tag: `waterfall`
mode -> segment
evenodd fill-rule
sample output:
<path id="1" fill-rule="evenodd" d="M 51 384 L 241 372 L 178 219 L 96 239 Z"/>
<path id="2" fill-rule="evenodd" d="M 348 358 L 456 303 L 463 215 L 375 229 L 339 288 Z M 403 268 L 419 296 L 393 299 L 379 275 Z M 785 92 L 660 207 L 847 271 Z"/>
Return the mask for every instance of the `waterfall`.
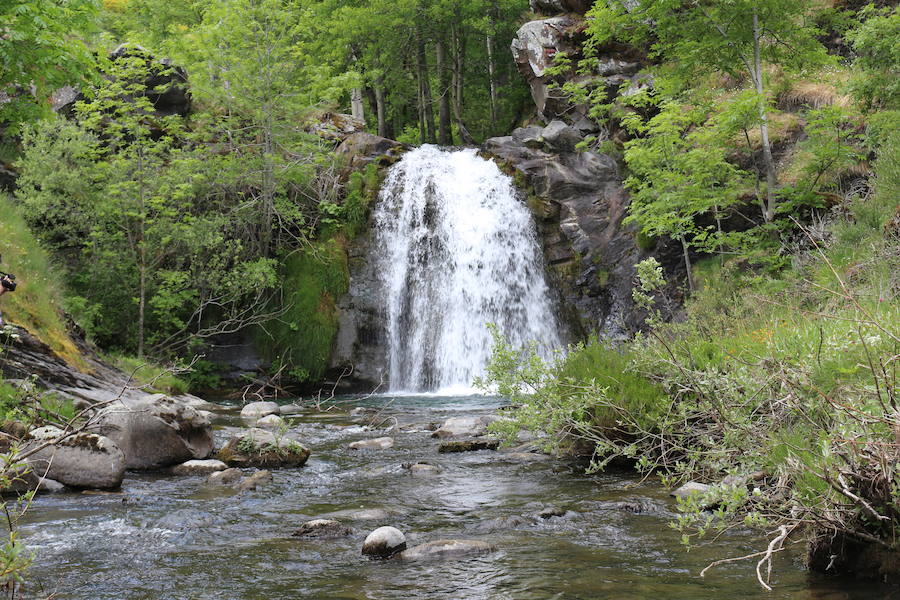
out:
<path id="1" fill-rule="evenodd" d="M 493 344 L 486 324 L 494 323 L 513 345 L 520 348 L 533 341 L 543 355 L 560 346 L 557 321 L 544 275 L 543 262 L 531 214 L 517 195 L 510 178 L 502 173 L 494 163 L 479 157 L 473 149 L 450 151 L 427 145 L 410 152 L 389 171 L 374 211 L 376 259 L 386 309 L 390 359 L 390 391 L 445 391 L 470 389 L 473 379 L 484 372 Z"/>

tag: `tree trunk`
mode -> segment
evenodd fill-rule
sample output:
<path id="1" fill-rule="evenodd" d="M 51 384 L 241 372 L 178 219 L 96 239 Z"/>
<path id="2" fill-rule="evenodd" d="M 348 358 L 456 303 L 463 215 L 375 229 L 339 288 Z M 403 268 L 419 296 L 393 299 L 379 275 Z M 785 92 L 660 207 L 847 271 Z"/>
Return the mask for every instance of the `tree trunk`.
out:
<path id="1" fill-rule="evenodd" d="M 489 34 L 486 38 L 488 65 L 490 100 L 490 106 L 491 128 L 492 132 L 496 130 L 497 118 L 497 87 L 495 71 L 494 52 L 493 48 L 494 44 L 493 40 L 493 36 Z"/>
<path id="2" fill-rule="evenodd" d="M 384 137 L 388 137 L 387 125 L 385 117 L 385 104 L 383 84 L 383 80 L 380 76 L 376 81 L 374 90 L 377 121 L 377 131 L 379 136 Z"/>
<path id="3" fill-rule="evenodd" d="M 764 214 L 765 221 L 769 223 L 774 220 L 775 194 L 777 183 L 775 165 L 772 155 L 768 129 L 768 113 L 764 91 L 760 44 L 761 34 L 757 12 L 754 7 L 753 18 L 754 52 L 753 77 L 759 103 L 760 128 L 763 157 L 766 174 L 767 187 L 766 194 L 766 208 Z"/>
<path id="4" fill-rule="evenodd" d="M 137 357 L 142 359 L 144 352 L 145 318 L 146 296 L 146 259 L 145 228 L 146 223 L 143 155 L 142 148 L 138 147 L 138 170 L 139 204 L 140 208 L 139 219 L 138 253 L 139 283 L 138 343 L 137 352 Z"/>
<path id="5" fill-rule="evenodd" d="M 689 292 L 693 293 L 695 289 L 692 271 L 692 267 L 689 253 L 689 249 L 684 236 L 680 236 L 680 240 L 683 250 L 683 257 L 685 265 Z"/>
<path id="6" fill-rule="evenodd" d="M 450 119 L 450 84 L 449 71 L 447 65 L 447 60 L 446 45 L 442 37 L 436 41 L 436 67 L 438 72 L 439 86 L 438 92 L 439 110 L 438 143 L 442 145 L 452 145 L 452 135 Z"/>

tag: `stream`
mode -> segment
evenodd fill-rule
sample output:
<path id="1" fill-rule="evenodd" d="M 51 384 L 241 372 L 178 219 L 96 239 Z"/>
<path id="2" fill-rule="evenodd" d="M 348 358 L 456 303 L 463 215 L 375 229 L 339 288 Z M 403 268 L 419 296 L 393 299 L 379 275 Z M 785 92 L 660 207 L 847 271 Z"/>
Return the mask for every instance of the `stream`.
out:
<path id="1" fill-rule="evenodd" d="M 269 599 L 290 598 L 375 600 L 403 598 L 442 599 L 705 599 L 744 598 L 841 600 L 900 597 L 890 588 L 817 576 L 802 570 L 802 552 L 777 559 L 773 593 L 764 592 L 755 582 L 754 563 L 747 561 L 722 566 L 701 579 L 698 572 L 712 560 L 754 552 L 763 542 L 746 531 L 686 551 L 668 525 L 676 505 L 657 481 L 640 482 L 631 474 L 582 475 L 558 460 L 516 461 L 501 450 L 440 454 L 427 428 L 452 417 L 494 413 L 503 401 L 490 397 L 382 396 L 363 399 L 338 398 L 329 409 L 309 410 L 288 420 L 313 451 L 306 467 L 273 471 L 275 481 L 255 491 L 240 493 L 229 487 L 206 485 L 204 476 L 128 473 L 120 493 L 78 493 L 38 496 L 20 527 L 20 536 L 37 557 L 29 573 L 25 597 L 79 599 Z M 373 561 L 360 556 L 361 542 L 371 530 L 389 524 L 404 532 L 409 546 L 447 537 L 485 540 L 497 547 L 492 554 L 455 560 L 423 562 Z M 383 507 L 392 513 L 378 520 L 347 522 L 355 533 L 342 539 L 302 539 L 290 536 L 302 522 L 336 510 Z M 214 417 L 218 444 L 243 425 L 237 407 L 226 407 Z M 397 443 L 388 450 L 361 451 L 348 449 L 350 441 L 392 435 Z M 421 461 L 440 466 L 441 472 L 427 476 L 412 475 L 402 464 Z M 371 409 L 363 416 L 351 416 L 348 412 L 359 405 Z M 562 515 L 542 518 L 537 514 L 550 507 Z"/>

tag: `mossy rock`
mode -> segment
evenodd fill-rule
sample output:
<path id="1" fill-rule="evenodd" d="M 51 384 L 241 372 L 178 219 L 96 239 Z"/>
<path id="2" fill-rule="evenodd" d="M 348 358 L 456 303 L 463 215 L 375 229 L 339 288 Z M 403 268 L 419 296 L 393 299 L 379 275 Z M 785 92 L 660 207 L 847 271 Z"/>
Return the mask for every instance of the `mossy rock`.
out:
<path id="1" fill-rule="evenodd" d="M 218 453 L 217 458 L 231 467 L 278 468 L 291 468 L 304 466 L 310 455 L 310 450 L 289 435 L 280 436 L 265 430 L 255 428 L 232 437 Z"/>

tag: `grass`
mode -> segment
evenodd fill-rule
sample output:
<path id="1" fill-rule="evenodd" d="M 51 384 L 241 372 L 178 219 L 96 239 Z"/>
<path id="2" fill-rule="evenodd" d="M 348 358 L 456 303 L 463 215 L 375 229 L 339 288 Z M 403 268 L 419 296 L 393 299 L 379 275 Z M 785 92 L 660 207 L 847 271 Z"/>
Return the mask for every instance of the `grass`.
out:
<path id="1" fill-rule="evenodd" d="M 135 357 L 116 354 L 105 354 L 104 359 L 108 362 L 133 378 L 133 383 L 143 387 L 150 392 L 177 395 L 189 393 L 190 384 L 173 373 L 173 368 Z"/>
<path id="2" fill-rule="evenodd" d="M 63 302 L 63 285 L 58 271 L 47 253 L 32 234 L 18 208 L 11 199 L 4 195 L 0 195 L 0 250 L 3 259 L 2 270 L 16 274 L 19 285 L 15 292 L 5 294 L 0 300 L 0 308 L 6 321 L 23 327 L 48 346 L 69 365 L 82 370 L 89 368 L 68 332 L 62 310 Z"/>

